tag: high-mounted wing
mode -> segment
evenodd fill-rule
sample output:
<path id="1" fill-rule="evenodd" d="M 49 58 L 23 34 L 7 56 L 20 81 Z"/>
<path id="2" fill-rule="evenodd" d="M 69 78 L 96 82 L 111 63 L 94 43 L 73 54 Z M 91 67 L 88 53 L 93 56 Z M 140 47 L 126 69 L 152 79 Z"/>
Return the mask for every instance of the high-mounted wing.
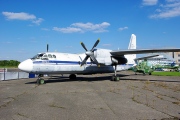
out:
<path id="1" fill-rule="evenodd" d="M 131 49 L 127 50 L 115 51 L 110 52 L 112 56 L 120 56 L 128 54 L 140 54 L 149 53 L 153 53 L 168 52 L 180 52 L 180 48 L 175 48 L 173 49 L 138 49 L 140 50 L 136 49 Z"/>

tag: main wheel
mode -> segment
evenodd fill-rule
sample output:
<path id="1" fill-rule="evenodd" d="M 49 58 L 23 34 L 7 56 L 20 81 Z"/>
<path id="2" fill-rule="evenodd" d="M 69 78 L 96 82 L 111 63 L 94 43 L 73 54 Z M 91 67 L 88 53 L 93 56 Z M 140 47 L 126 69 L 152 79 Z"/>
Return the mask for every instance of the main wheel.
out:
<path id="1" fill-rule="evenodd" d="M 112 76 L 111 81 L 119 81 L 121 79 L 117 76 Z"/>
<path id="2" fill-rule="evenodd" d="M 115 78 L 115 81 L 119 81 L 120 79 L 117 75 Z"/>
<path id="3" fill-rule="evenodd" d="M 112 76 L 111 81 L 115 81 L 115 76 Z"/>
<path id="4" fill-rule="evenodd" d="M 74 74 L 72 74 L 68 77 L 71 79 L 76 79 L 76 75 Z"/>

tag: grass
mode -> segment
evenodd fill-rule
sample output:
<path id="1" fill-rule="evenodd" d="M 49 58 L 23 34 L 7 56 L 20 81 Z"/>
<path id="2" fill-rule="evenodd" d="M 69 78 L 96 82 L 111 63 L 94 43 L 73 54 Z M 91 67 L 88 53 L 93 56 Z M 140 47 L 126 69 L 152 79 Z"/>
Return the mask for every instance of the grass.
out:
<path id="1" fill-rule="evenodd" d="M 18 66 L 0 66 L 1 70 L 3 68 L 18 68 Z"/>
<path id="2" fill-rule="evenodd" d="M 161 72 L 152 72 L 152 75 L 159 76 L 180 76 L 180 72 L 167 72 L 163 71 Z"/>

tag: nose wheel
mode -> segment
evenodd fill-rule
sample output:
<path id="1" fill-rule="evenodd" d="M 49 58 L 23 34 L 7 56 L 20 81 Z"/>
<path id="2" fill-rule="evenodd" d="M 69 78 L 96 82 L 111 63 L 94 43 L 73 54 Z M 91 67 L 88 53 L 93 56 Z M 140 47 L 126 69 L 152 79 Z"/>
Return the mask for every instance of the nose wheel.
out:
<path id="1" fill-rule="evenodd" d="M 38 85 L 43 84 L 45 83 L 44 79 L 40 77 L 44 77 L 43 76 L 41 73 L 39 76 L 38 74 L 38 78 L 36 82 Z"/>

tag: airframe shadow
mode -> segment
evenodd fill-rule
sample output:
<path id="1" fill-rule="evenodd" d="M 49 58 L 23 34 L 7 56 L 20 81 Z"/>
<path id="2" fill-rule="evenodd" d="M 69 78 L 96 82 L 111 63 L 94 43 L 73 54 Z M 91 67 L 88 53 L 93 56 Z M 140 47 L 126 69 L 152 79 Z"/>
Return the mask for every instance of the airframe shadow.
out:
<path id="1" fill-rule="evenodd" d="M 45 83 L 54 83 L 67 82 L 80 81 L 78 82 L 85 81 L 89 82 L 100 81 L 104 81 L 112 79 L 111 78 L 111 76 L 107 76 L 103 77 L 78 77 L 75 79 L 69 79 L 69 77 L 54 77 L 46 79 L 45 78 Z M 36 81 L 32 81 L 34 82 L 28 82 L 24 84 L 36 84 Z"/>
<path id="2" fill-rule="evenodd" d="M 112 75 L 108 75 L 110 76 L 94 76 L 90 77 L 86 76 L 80 77 L 82 76 L 75 78 L 77 79 L 69 79 L 69 77 L 63 76 L 55 76 L 47 78 L 45 78 L 45 83 L 54 83 L 67 82 L 80 81 L 78 82 L 84 81 L 89 82 L 102 81 L 111 80 Z M 143 81 L 158 82 L 175 82 L 179 83 L 180 81 L 180 80 L 161 80 L 163 79 L 159 80 L 155 79 L 143 78 L 125 78 L 127 77 L 132 75 L 133 74 L 128 75 L 120 74 L 117 75 L 120 77 L 120 81 L 124 80 L 125 81 Z M 28 82 L 24 84 L 36 84 L 36 81 L 32 81 L 34 82 Z M 139 77 L 141 77 L 140 75 Z"/>

